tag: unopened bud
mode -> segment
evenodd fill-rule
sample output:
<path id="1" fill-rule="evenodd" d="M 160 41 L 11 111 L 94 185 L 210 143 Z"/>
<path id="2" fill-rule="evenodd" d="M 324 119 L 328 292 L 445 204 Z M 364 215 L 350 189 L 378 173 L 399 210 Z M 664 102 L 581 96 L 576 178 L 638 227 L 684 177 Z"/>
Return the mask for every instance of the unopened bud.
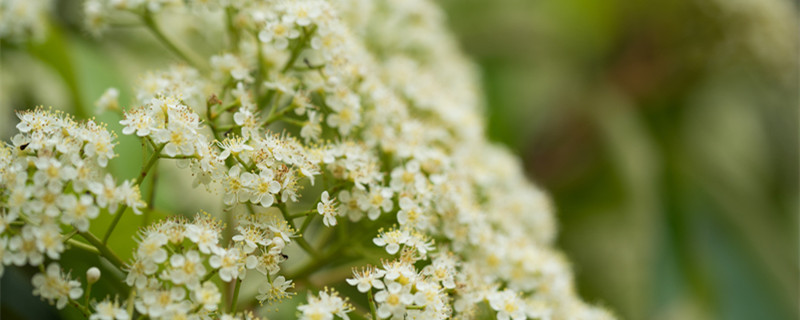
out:
<path id="1" fill-rule="evenodd" d="M 100 270 L 96 267 L 91 267 L 91 268 L 87 270 L 86 276 L 88 284 L 92 284 L 98 281 L 101 275 L 101 274 Z"/>

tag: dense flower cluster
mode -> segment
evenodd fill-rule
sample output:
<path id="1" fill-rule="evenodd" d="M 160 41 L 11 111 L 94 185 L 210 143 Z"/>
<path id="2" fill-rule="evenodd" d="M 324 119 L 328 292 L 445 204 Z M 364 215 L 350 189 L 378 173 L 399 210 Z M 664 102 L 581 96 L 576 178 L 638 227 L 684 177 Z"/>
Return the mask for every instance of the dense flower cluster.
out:
<path id="1" fill-rule="evenodd" d="M 21 133 L 0 150 L 0 181 L 3 219 L 0 252 L 4 264 L 40 266 L 51 260 L 47 273 L 34 277 L 35 293 L 61 306 L 83 293 L 62 273 L 57 262 L 66 245 L 96 250 L 125 274 L 124 283 L 135 291 L 127 310 L 154 319 L 186 317 L 252 318 L 252 314 L 235 310 L 241 280 L 258 282 L 256 301 L 273 305 L 293 296 L 296 283 L 313 288 L 312 273 L 323 273 L 342 257 L 364 264 L 351 275 L 320 284 L 340 287 L 307 294 L 307 302 L 296 309 L 300 319 L 346 319 L 355 309 L 368 310 L 373 319 L 431 319 L 472 318 L 489 311 L 499 319 L 611 319 L 606 311 L 586 305 L 575 295 L 569 263 L 551 246 L 556 230 L 547 197 L 526 180 L 519 164 L 509 152 L 488 142 L 484 136 L 476 75 L 443 26 L 442 13 L 426 0 L 175 1 L 139 0 L 87 0 L 84 7 L 88 26 L 99 35 L 121 16 L 138 17 L 185 61 L 164 70 L 143 75 L 134 89 L 135 101 L 123 111 L 122 134 L 140 137 L 149 155 L 140 176 L 119 185 L 102 170 L 113 156 L 114 135 L 91 120 L 79 122 L 62 114 L 41 108 L 19 113 Z M 88 230 L 90 221 L 104 210 L 116 215 L 109 234 L 127 207 L 138 213 L 149 204 L 140 199 L 138 186 L 158 161 L 172 161 L 194 174 L 195 184 L 220 197 L 229 226 L 204 213 L 190 219 L 175 217 L 142 228 L 131 261 L 122 261 Z M 163 15 L 201 16 L 203 20 L 224 16 L 227 47 L 207 59 L 197 59 L 164 36 L 156 18 Z M 125 319 L 131 316 L 117 299 L 108 298 L 84 307 L 93 319 Z M 308 254 L 310 263 L 285 270 L 285 247 L 294 243 Z M 120 110 L 117 89 L 109 89 L 96 104 L 101 110 Z M 362 296 L 341 297 L 342 286 L 352 285 Z M 227 309 L 221 293 L 232 286 L 236 293 Z M 89 244 L 69 238 L 78 232 Z"/>

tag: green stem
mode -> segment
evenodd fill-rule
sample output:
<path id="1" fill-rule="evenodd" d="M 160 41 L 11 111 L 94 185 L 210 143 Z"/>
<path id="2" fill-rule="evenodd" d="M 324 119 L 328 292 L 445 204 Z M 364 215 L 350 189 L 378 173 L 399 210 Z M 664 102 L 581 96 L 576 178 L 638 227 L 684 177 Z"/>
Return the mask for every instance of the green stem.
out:
<path id="1" fill-rule="evenodd" d="M 100 251 L 96 248 L 87 244 L 80 242 L 74 239 L 70 239 L 65 242 L 65 243 L 71 247 L 73 248 L 82 250 L 93 254 L 100 255 Z"/>
<path id="2" fill-rule="evenodd" d="M 241 285 L 242 280 L 237 278 L 236 281 L 234 289 L 233 298 L 232 296 L 231 304 L 229 309 L 229 313 L 235 313 L 238 300 L 239 293 Z"/>
<path id="3" fill-rule="evenodd" d="M 89 317 L 89 316 L 91 313 L 89 309 L 85 306 L 82 305 L 76 301 L 70 298 L 69 300 L 71 304 L 77 308 L 85 317 Z"/>
<path id="4" fill-rule="evenodd" d="M 210 119 L 215 119 L 220 115 L 225 112 L 236 107 L 241 106 L 241 99 L 237 99 L 222 107 L 221 109 L 214 113 L 210 115 L 209 116 Z"/>
<path id="5" fill-rule="evenodd" d="M 379 319 L 377 316 L 375 303 L 371 287 L 367 294 L 370 309 L 370 313 L 373 320 L 377 320 Z"/>
<path id="6" fill-rule="evenodd" d="M 304 234 L 307 229 L 310 225 L 310 222 L 317 216 L 316 214 L 312 214 L 305 219 L 299 231 L 300 234 Z"/>
<path id="7" fill-rule="evenodd" d="M 126 310 L 128 314 L 128 319 L 132 319 L 134 310 L 134 305 L 136 293 L 136 286 L 132 287 L 130 293 L 128 297 L 127 306 Z"/>
<path id="8" fill-rule="evenodd" d="M 202 278 L 200 282 L 201 284 L 209 280 L 215 275 L 217 274 L 218 270 L 219 269 L 215 269 Z"/>
<path id="9" fill-rule="evenodd" d="M 238 52 L 239 48 L 238 45 L 240 37 L 239 32 L 235 25 L 233 23 L 235 12 L 235 8 L 230 6 L 225 7 L 226 19 L 226 24 L 228 33 L 231 41 L 230 46 L 234 52 Z"/>
<path id="10" fill-rule="evenodd" d="M 125 270 L 126 264 L 103 243 L 96 236 L 89 232 L 80 232 L 79 230 L 79 234 L 97 249 L 101 255 L 114 265 L 120 270 Z"/>
<path id="11" fill-rule="evenodd" d="M 198 68 L 202 65 L 199 63 L 192 57 L 179 48 L 174 42 L 167 38 L 156 22 L 151 11 L 147 10 L 142 16 L 145 24 L 157 38 L 173 52 L 177 55 L 182 59 L 194 67 Z"/>
<path id="12" fill-rule="evenodd" d="M 103 238 L 102 243 L 102 244 L 106 244 L 116 226 L 119 222 L 124 212 L 127 208 L 127 206 L 122 204 L 114 214 L 114 218 L 108 228 Z"/>
<path id="13" fill-rule="evenodd" d="M 302 126 L 306 123 L 298 120 L 292 119 L 286 118 L 288 119 L 280 119 L 287 113 L 297 108 L 297 105 L 292 104 L 285 107 L 279 111 L 270 114 L 267 119 L 263 121 L 263 126 L 274 122 L 278 120 L 284 121 L 301 126 Z"/>
<path id="14" fill-rule="evenodd" d="M 142 226 L 146 226 L 149 222 L 151 214 L 154 210 L 156 190 L 158 179 L 158 167 L 156 166 L 153 170 L 151 177 L 151 186 L 148 192 L 147 201 L 147 208 L 144 213 L 142 222 Z"/>
<path id="15" fill-rule="evenodd" d="M 72 238 L 78 232 L 77 229 L 73 229 L 73 230 L 63 236 L 62 241 L 65 242 L 66 242 Z"/>
<path id="16" fill-rule="evenodd" d="M 314 259 L 317 255 L 315 251 L 311 246 L 305 239 L 302 235 L 295 239 L 299 246 L 304 250 Z M 292 219 L 290 217 L 285 203 L 279 203 L 278 206 L 284 218 L 288 223 L 293 230 L 298 230 Z"/>
<path id="17" fill-rule="evenodd" d="M 307 216 L 310 214 L 316 213 L 316 209 L 313 209 L 305 211 L 302 212 L 289 215 L 290 220 L 291 219 L 295 219 L 301 217 Z"/>
<path id="18" fill-rule="evenodd" d="M 155 149 L 153 154 L 149 160 L 145 165 L 142 170 L 139 176 L 134 180 L 133 185 L 140 185 L 143 180 L 147 175 L 150 170 L 155 164 L 160 157 L 160 151 L 164 148 L 166 144 L 162 144 Z M 121 205 L 115 213 L 114 217 L 108 229 L 103 238 L 103 244 L 107 243 L 110 236 L 127 208 L 125 205 Z"/>
<path id="19" fill-rule="evenodd" d="M 84 305 L 89 306 L 91 290 L 93 283 L 87 283 L 87 288 L 85 296 L 85 301 Z"/>
<path id="20" fill-rule="evenodd" d="M 292 49 L 290 58 L 285 65 L 281 72 L 284 73 L 292 67 L 302 51 L 305 47 L 307 42 L 316 30 L 316 24 L 308 31 L 304 30 L 304 34 L 299 40 L 296 46 Z"/>
<path id="21" fill-rule="evenodd" d="M 166 145 L 166 143 L 156 147 L 153 154 L 149 160 L 145 165 L 142 170 L 140 174 L 134 181 L 134 185 L 139 185 L 147 175 L 149 171 L 157 161 L 160 157 L 160 153 Z"/>

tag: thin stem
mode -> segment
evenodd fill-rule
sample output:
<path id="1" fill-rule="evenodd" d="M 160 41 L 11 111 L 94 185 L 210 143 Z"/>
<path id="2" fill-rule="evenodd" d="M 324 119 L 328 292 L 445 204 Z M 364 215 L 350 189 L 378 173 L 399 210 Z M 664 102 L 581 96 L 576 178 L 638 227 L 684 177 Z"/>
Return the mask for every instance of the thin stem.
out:
<path id="1" fill-rule="evenodd" d="M 84 305 L 89 306 L 89 305 L 91 290 L 93 283 L 87 283 L 87 288 L 85 296 L 85 300 Z"/>
<path id="2" fill-rule="evenodd" d="M 134 309 L 134 304 L 136 293 L 136 286 L 132 287 L 130 293 L 128 297 L 127 306 L 128 319 L 130 319 L 133 317 Z"/>
<path id="3" fill-rule="evenodd" d="M 69 301 L 72 305 L 76 307 L 85 317 L 88 317 L 91 313 L 89 309 L 87 307 L 82 305 L 78 302 L 70 298 Z"/>
<path id="4" fill-rule="evenodd" d="M 153 170 L 151 177 L 151 186 L 148 192 L 147 201 L 147 208 L 144 213 L 142 223 L 143 227 L 149 223 L 150 217 L 154 209 L 155 202 L 156 190 L 158 183 L 158 167 L 156 166 Z"/>
<path id="5" fill-rule="evenodd" d="M 304 211 L 302 212 L 289 215 L 290 220 L 291 219 L 295 219 L 309 215 L 317 212 L 316 209 L 309 209 L 311 210 Z"/>
<path id="6" fill-rule="evenodd" d="M 208 116 L 211 120 L 215 119 L 220 115 L 225 112 L 236 107 L 241 106 L 241 99 L 237 99 L 224 106 L 219 110 L 217 112 L 211 113 L 213 114 Z"/>
<path id="7" fill-rule="evenodd" d="M 284 66 L 284 67 L 280 72 L 284 73 L 292 67 L 302 51 L 305 47 L 306 43 L 310 38 L 316 30 L 316 24 L 308 31 L 304 30 L 304 34 L 299 40 L 296 46 L 292 50 L 290 58 Z"/>
<path id="8" fill-rule="evenodd" d="M 139 185 L 147 175 L 147 174 L 152 167 L 157 161 L 160 157 L 160 153 L 166 145 L 166 143 L 160 145 L 156 147 L 153 154 L 147 163 L 146 163 L 141 172 L 134 182 L 135 185 Z"/>
<path id="9" fill-rule="evenodd" d="M 144 23 L 159 40 L 178 56 L 191 65 L 196 68 L 199 68 L 201 65 L 193 58 L 182 50 L 172 41 L 164 34 L 156 22 L 151 11 L 147 10 L 142 16 Z"/>
<path id="10" fill-rule="evenodd" d="M 378 320 L 375 303 L 371 287 L 367 294 L 370 309 L 370 313 L 373 320 Z"/>
<path id="11" fill-rule="evenodd" d="M 237 278 L 235 284 L 234 291 L 229 310 L 230 313 L 235 313 L 238 300 L 239 293 L 241 285 L 242 280 Z"/>
<path id="12" fill-rule="evenodd" d="M 106 244 L 116 226 L 119 222 L 124 212 L 127 208 L 127 206 L 125 205 L 121 205 L 118 209 L 114 214 L 114 218 L 108 228 L 103 238 L 102 243 L 102 244 Z"/>
<path id="13" fill-rule="evenodd" d="M 235 8 L 230 6 L 225 7 L 226 19 L 226 24 L 228 33 L 230 37 L 230 42 L 231 40 L 230 46 L 234 52 L 238 52 L 239 48 L 238 46 L 240 37 L 239 32 L 233 22 L 234 17 L 235 13 Z"/>
<path id="14" fill-rule="evenodd" d="M 89 232 L 80 232 L 79 230 L 79 234 L 97 249 L 99 253 L 120 270 L 122 270 L 125 268 L 126 264 L 103 243 L 96 236 Z"/>
<path id="15" fill-rule="evenodd" d="M 153 154 L 149 160 L 145 165 L 142 170 L 139 176 L 134 180 L 133 185 L 140 185 L 143 180 L 147 175 L 149 171 L 155 164 L 160 157 L 160 151 L 164 148 L 166 144 L 161 144 L 160 146 L 156 147 Z M 127 207 L 126 205 L 121 205 L 115 213 L 112 222 L 104 236 L 102 243 L 106 244 L 116 226 L 119 222 Z"/>
<path id="16" fill-rule="evenodd" d="M 73 230 L 63 236 L 62 241 L 65 242 L 66 242 L 74 236 L 78 232 L 77 229 L 73 229 Z"/>
<path id="17" fill-rule="evenodd" d="M 302 235 L 300 237 L 296 238 L 295 242 L 296 241 L 300 247 L 304 250 L 314 259 L 317 255 L 315 251 Z M 279 203 L 278 206 L 284 218 L 288 223 L 294 230 L 298 230 L 292 219 L 289 216 L 287 208 L 285 203 Z"/>
<path id="18" fill-rule="evenodd" d="M 209 280 L 215 275 L 217 274 L 218 270 L 219 269 L 215 269 L 202 278 L 200 282 L 201 284 Z"/>
<path id="19" fill-rule="evenodd" d="M 96 248 L 87 244 L 78 241 L 74 239 L 68 239 L 65 243 L 71 247 L 73 248 L 82 250 L 93 254 L 100 255 L 100 251 Z"/>
<path id="20" fill-rule="evenodd" d="M 299 231 L 300 234 L 304 234 L 307 229 L 310 225 L 310 222 L 317 216 L 316 214 L 312 214 L 305 219 Z"/>
<path id="21" fill-rule="evenodd" d="M 264 121 L 264 125 L 266 125 L 272 123 L 277 120 L 282 118 L 285 114 L 292 110 L 296 109 L 296 105 L 292 104 L 292 105 L 287 106 L 282 109 L 279 111 L 270 114 L 266 120 Z"/>

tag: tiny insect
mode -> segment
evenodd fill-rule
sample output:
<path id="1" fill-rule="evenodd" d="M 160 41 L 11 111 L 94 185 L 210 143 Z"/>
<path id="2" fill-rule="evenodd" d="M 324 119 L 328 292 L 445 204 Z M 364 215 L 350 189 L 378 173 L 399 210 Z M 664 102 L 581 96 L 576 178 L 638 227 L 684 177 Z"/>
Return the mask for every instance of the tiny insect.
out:
<path id="1" fill-rule="evenodd" d="M 21 149 L 19 150 L 24 150 L 28 147 L 30 143 L 26 143 L 22 145 L 21 144 L 19 148 Z"/>

